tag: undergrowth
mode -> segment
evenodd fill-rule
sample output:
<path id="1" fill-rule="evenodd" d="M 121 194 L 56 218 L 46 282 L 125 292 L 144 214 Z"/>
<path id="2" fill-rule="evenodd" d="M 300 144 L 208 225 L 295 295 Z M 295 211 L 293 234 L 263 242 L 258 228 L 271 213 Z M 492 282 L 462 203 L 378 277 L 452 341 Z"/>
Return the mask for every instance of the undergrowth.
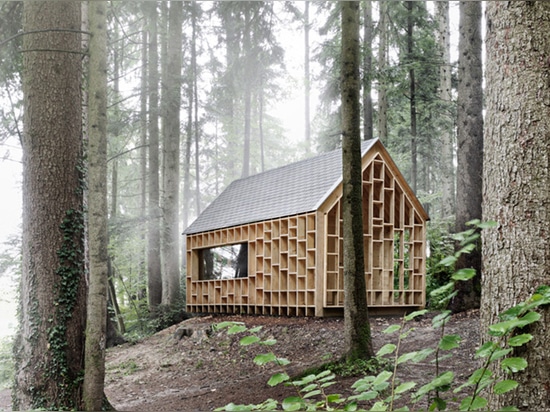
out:
<path id="1" fill-rule="evenodd" d="M 461 338 L 458 334 L 445 334 L 445 327 L 451 316 L 450 310 L 443 310 L 432 319 L 432 327 L 438 331 L 440 338 L 436 347 L 401 353 L 401 345 L 414 328 L 413 320 L 425 314 L 427 310 L 416 311 L 403 317 L 401 323 L 389 326 L 382 333 L 396 336 L 395 343 L 387 343 L 380 348 L 373 359 L 355 364 L 335 362 L 328 363 L 292 379 L 287 372 L 290 360 L 277 356 L 273 350 L 254 357 L 255 365 L 275 364 L 278 370 L 266 383 L 271 386 L 283 384 L 294 388 L 294 395 L 281 400 L 268 399 L 258 404 L 241 405 L 233 403 L 220 407 L 216 411 L 280 410 L 291 411 L 366 411 L 408 411 L 412 408 L 418 410 L 419 402 L 427 399 L 430 411 L 457 408 L 461 411 L 484 410 L 488 404 L 487 397 L 489 393 L 499 395 L 515 389 L 520 384 L 512 378 L 513 374 L 527 369 L 527 361 L 522 356 L 511 356 L 514 350 L 529 342 L 534 337 L 522 328 L 539 320 L 541 316 L 536 310 L 539 306 L 550 305 L 550 286 L 541 286 L 529 299 L 501 313 L 499 322 L 489 326 L 487 333 L 494 339 L 487 342 L 477 349 L 475 356 L 480 365 L 461 386 L 455 382 L 455 373 L 451 370 L 442 370 L 439 363 L 442 359 L 451 356 L 450 351 L 460 346 Z M 261 326 L 250 329 L 240 322 L 223 322 L 214 326 L 218 330 L 226 329 L 228 334 L 245 334 L 240 340 L 241 346 L 258 345 L 271 348 L 276 345 L 276 339 L 263 339 L 258 336 Z M 454 237 L 462 247 L 459 251 L 441 261 L 441 266 L 452 267 L 461 254 L 471 252 L 481 229 L 492 226 L 491 222 L 484 224 L 474 220 L 471 229 Z M 462 269 L 453 273 L 447 284 L 431 292 L 431 298 L 437 301 L 438 306 L 444 307 L 456 293 L 454 283 L 471 279 L 475 274 L 474 269 Z M 404 366 L 414 367 L 416 363 L 429 361 L 435 363 L 435 374 L 428 383 L 421 386 L 416 381 L 401 381 L 400 372 Z M 364 375 L 351 385 L 353 394 L 349 396 L 333 393 L 328 389 L 337 382 L 337 376 L 352 376 L 357 373 Z M 493 373 L 494 366 L 503 369 L 507 375 L 506 379 L 497 379 Z M 508 411 L 519 410 L 511 406 L 500 410 Z"/>

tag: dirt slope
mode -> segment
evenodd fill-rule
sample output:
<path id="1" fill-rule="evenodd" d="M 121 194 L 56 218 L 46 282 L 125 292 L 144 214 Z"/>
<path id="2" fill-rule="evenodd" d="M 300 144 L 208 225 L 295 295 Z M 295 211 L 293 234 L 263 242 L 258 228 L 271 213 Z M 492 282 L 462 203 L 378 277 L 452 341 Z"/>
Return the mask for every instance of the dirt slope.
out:
<path id="1" fill-rule="evenodd" d="M 282 399 L 293 394 L 292 389 L 284 386 L 272 388 L 265 383 L 275 371 L 275 367 L 257 367 L 252 361 L 255 355 L 273 350 L 277 356 L 291 360 L 288 371 L 292 375 L 321 362 L 341 356 L 343 348 L 343 319 L 331 319 L 225 316 L 194 318 L 165 330 L 135 345 L 125 345 L 109 350 L 107 358 L 107 373 L 106 392 L 110 401 L 118 410 L 137 411 L 207 411 L 231 402 L 240 403 L 258 403 L 268 398 Z M 460 348 L 453 350 L 453 357 L 442 365 L 453 370 L 459 379 L 464 379 L 476 366 L 473 356 L 479 337 L 479 321 L 477 311 L 453 317 L 445 329 L 446 334 L 459 333 L 463 340 Z M 216 332 L 208 336 L 203 331 L 210 329 L 210 325 L 226 320 L 243 322 L 250 327 L 262 325 L 261 337 L 275 337 L 278 342 L 274 347 L 240 346 L 238 341 L 242 335 L 229 336 L 224 332 Z M 435 345 L 440 337 L 431 329 L 431 317 L 413 322 L 414 330 L 403 343 L 402 353 Z M 402 380 L 416 380 L 420 385 L 435 374 L 435 366 L 426 360 L 425 364 L 403 365 L 398 374 Z M 375 348 L 379 348 L 389 341 L 389 337 L 381 333 L 388 325 L 401 322 L 399 318 L 372 318 L 371 323 Z M 358 378 L 346 378 L 330 388 L 330 393 L 350 394 L 349 387 Z M 192 335 L 180 337 L 184 331 L 199 330 Z"/>

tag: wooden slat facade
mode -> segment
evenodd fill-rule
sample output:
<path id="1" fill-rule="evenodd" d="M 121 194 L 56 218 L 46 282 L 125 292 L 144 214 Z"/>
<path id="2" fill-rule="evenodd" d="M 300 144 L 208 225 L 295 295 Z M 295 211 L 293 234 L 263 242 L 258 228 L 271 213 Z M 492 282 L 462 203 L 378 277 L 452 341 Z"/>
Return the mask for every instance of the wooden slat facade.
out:
<path id="1" fill-rule="evenodd" d="M 297 316 L 326 316 L 342 314 L 344 298 L 343 283 L 343 255 L 341 189 L 341 183 L 327 199 L 313 212 L 187 235 L 187 311 L 199 313 L 228 313 Z M 404 181 L 398 178 L 399 172 L 393 162 L 379 151 L 374 151 L 363 158 L 363 204 L 366 292 L 370 312 L 384 313 L 401 312 L 423 307 L 425 303 L 426 225 L 427 216 Z M 248 247 L 248 278 L 199 280 L 201 250 L 219 246 L 245 243 Z"/>

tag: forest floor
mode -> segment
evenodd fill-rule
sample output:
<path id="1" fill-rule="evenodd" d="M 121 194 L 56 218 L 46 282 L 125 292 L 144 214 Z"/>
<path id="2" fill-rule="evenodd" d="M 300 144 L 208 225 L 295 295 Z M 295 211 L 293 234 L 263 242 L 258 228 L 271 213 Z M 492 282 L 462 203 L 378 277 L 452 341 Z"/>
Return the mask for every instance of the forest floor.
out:
<path id="1" fill-rule="evenodd" d="M 272 351 L 279 357 L 285 357 L 292 362 L 286 367 L 289 374 L 295 376 L 310 368 L 331 360 L 336 360 L 343 354 L 343 337 L 344 323 L 342 318 L 298 318 L 251 316 L 210 316 L 192 318 L 162 331 L 135 344 L 125 344 L 108 350 L 107 363 L 106 394 L 112 405 L 119 411 L 208 411 L 232 402 L 238 404 L 257 404 L 269 398 L 280 400 L 295 394 L 295 389 L 282 385 L 271 387 L 266 384 L 269 378 L 277 370 L 275 365 L 257 366 L 252 362 L 256 354 Z M 453 316 L 445 328 L 445 334 L 458 334 L 462 337 L 461 345 L 450 352 L 454 355 L 440 363 L 440 371 L 452 370 L 458 382 L 464 381 L 476 367 L 474 354 L 479 341 L 479 319 L 477 310 Z M 442 330 L 431 327 L 434 314 L 429 314 L 407 324 L 414 329 L 401 344 L 400 353 L 436 346 Z M 245 323 L 249 327 L 262 326 L 259 336 L 265 339 L 274 338 L 278 341 L 274 346 L 253 345 L 244 347 L 238 343 L 243 334 L 229 335 L 224 330 L 210 333 L 211 325 L 227 320 Z M 397 375 L 401 382 L 414 381 L 420 386 L 435 376 L 435 364 L 427 360 L 417 364 L 408 363 L 400 364 Z M 391 340 L 395 342 L 397 333 L 386 335 L 381 332 L 390 325 L 401 323 L 400 317 L 371 317 L 371 327 L 375 351 Z M 359 377 L 337 378 L 337 382 L 328 391 L 346 396 L 352 394 L 351 386 Z M 10 410 L 9 390 L 0 391 L 0 410 Z M 423 401 L 415 405 L 409 405 L 410 409 L 425 409 L 428 405 Z"/>

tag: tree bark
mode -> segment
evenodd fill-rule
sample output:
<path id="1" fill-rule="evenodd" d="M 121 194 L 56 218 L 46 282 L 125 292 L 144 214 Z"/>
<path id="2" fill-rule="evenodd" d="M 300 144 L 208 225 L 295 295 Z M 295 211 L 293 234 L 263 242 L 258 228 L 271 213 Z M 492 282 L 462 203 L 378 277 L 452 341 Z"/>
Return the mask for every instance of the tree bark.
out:
<path id="1" fill-rule="evenodd" d="M 159 96 L 158 92 L 159 84 L 158 51 L 157 8 L 157 2 L 151 2 L 144 5 L 147 9 L 147 13 L 149 20 L 149 141 L 148 153 L 149 157 L 149 190 L 148 211 L 149 215 L 148 232 L 148 298 L 149 308 L 152 312 L 162 302 L 162 281 L 160 251 L 160 212 L 159 151 Z"/>
<path id="2" fill-rule="evenodd" d="M 310 11 L 309 13 L 310 5 L 310 1 L 306 0 L 304 8 L 304 117 L 304 139 L 308 146 L 309 146 L 311 138 L 311 101 L 310 62 Z"/>
<path id="3" fill-rule="evenodd" d="M 148 42 L 148 33 L 145 27 L 142 31 L 141 77 L 140 92 L 140 181 L 140 205 L 141 209 L 140 216 L 142 222 L 146 222 L 147 206 L 147 151 L 148 153 L 147 122 L 148 84 L 147 72 Z M 139 286 L 138 299 L 144 299 L 147 295 L 147 266 L 146 259 L 147 255 L 146 238 L 146 231 L 145 227 L 140 227 L 141 234 L 142 248 L 140 252 L 139 274 L 138 277 Z M 144 17 L 145 22 L 147 17 Z"/>
<path id="4" fill-rule="evenodd" d="M 84 365 L 84 333 L 86 321 L 86 292 L 84 244 L 82 137 L 82 96 L 81 3 L 70 1 L 24 2 L 24 32 L 42 31 L 25 35 L 23 39 L 23 82 L 24 104 L 23 163 L 23 236 L 20 308 L 20 329 L 15 347 L 16 373 L 13 391 L 13 408 L 22 410 L 42 408 L 48 410 L 82 409 L 82 383 L 80 379 Z M 62 32 L 54 29 L 66 29 L 74 32 Z"/>
<path id="5" fill-rule="evenodd" d="M 438 22 L 438 40 L 441 60 L 439 72 L 440 74 L 439 95 L 442 110 L 441 115 L 444 119 L 443 126 L 440 130 L 441 136 L 441 150 L 440 163 L 442 182 L 441 217 L 447 221 L 454 215 L 455 207 L 455 192 L 454 175 L 453 152 L 453 132 L 450 107 L 452 100 L 452 95 L 450 49 L 450 33 L 449 10 L 449 2 L 443 1 L 435 2 Z M 481 86 L 478 93 L 481 93 Z"/>
<path id="6" fill-rule="evenodd" d="M 359 31 L 359 1 L 341 1 L 342 58 L 341 81 L 342 105 L 342 127 L 343 195 L 342 199 L 343 209 L 344 273 L 344 282 L 345 352 L 347 359 L 368 358 L 373 357 L 373 352 L 367 306 L 363 240 L 362 201 L 361 133 L 360 128 L 360 78 L 359 74 L 360 58 Z"/>
<path id="7" fill-rule="evenodd" d="M 417 192 L 417 180 L 418 176 L 417 167 L 417 121 L 416 98 L 416 85 L 415 70 L 413 65 L 414 57 L 414 18 L 413 14 L 414 10 L 414 1 L 406 1 L 408 13 L 407 16 L 407 47 L 409 72 L 409 86 L 410 128 L 411 168 L 411 173 L 410 180 L 412 191 Z"/>
<path id="8" fill-rule="evenodd" d="M 486 2 L 486 19 L 487 28 L 486 45 L 486 115 L 485 119 L 483 213 L 484 220 L 494 220 L 499 224 L 497 228 L 483 232 L 483 266 L 481 318 L 483 328 L 498 320 L 498 314 L 530 296 L 540 284 L 550 285 L 550 190 L 550 138 L 550 59 L 550 2 L 510 1 L 506 2 Z M 513 405 L 522 410 L 550 410 L 549 381 L 550 359 L 550 309 L 545 307 L 540 310 L 542 317 L 540 321 L 530 326 L 528 331 L 534 338 L 520 350 L 510 356 L 523 356 L 529 363 L 527 370 L 512 376 L 521 383 L 518 388 L 501 396 L 491 398 L 487 409 L 496 410 L 505 405 Z M 500 368 L 494 368 L 497 377 L 504 377 Z"/>
<path id="9" fill-rule="evenodd" d="M 364 140 L 369 140 L 373 138 L 373 106 L 371 93 L 372 87 L 372 54 L 373 32 L 372 9 L 372 0 L 363 0 L 363 23 L 364 27 L 363 34 L 363 101 L 363 130 Z"/>
<path id="10" fill-rule="evenodd" d="M 180 108 L 181 102 L 182 40 L 183 3 L 179 1 L 171 1 L 169 12 L 169 28 L 167 50 L 168 48 L 166 78 L 163 79 L 165 94 L 163 98 L 166 103 L 164 139 L 163 153 L 164 157 L 164 176 L 162 248 L 164 285 L 162 303 L 171 306 L 178 304 L 180 299 L 180 284 L 179 245 L 180 231 L 179 222 L 180 146 Z"/>
<path id="11" fill-rule="evenodd" d="M 379 37 L 378 60 L 378 136 L 382 141 L 386 140 L 388 136 L 387 113 L 388 106 L 387 95 L 386 74 L 385 74 L 387 63 L 387 39 L 388 35 L 387 0 L 379 0 Z"/>
<path id="12" fill-rule="evenodd" d="M 481 26 L 482 10 L 481 3 L 477 2 L 462 1 L 459 5 L 460 13 L 459 66 L 457 137 L 458 148 L 457 155 L 457 202 L 455 231 L 460 232 L 468 229 L 467 222 L 482 218 L 482 184 L 483 162 L 483 102 L 482 49 Z M 458 295 L 451 301 L 450 308 L 454 313 L 475 308 L 479 308 L 481 293 L 481 251 L 479 247 L 470 253 L 461 255 L 455 269 L 468 268 L 474 268 L 478 275 L 469 281 L 457 282 Z"/>
<path id="13" fill-rule="evenodd" d="M 88 198 L 89 280 L 85 353 L 85 371 L 83 387 L 84 410 L 97 411 L 102 409 L 104 393 L 107 305 L 108 261 L 108 245 L 107 222 L 108 213 L 107 196 L 107 45 L 106 17 L 107 9 L 105 2 L 93 1 L 89 3 L 89 14 L 91 35 L 89 48 L 88 121 Z"/>

